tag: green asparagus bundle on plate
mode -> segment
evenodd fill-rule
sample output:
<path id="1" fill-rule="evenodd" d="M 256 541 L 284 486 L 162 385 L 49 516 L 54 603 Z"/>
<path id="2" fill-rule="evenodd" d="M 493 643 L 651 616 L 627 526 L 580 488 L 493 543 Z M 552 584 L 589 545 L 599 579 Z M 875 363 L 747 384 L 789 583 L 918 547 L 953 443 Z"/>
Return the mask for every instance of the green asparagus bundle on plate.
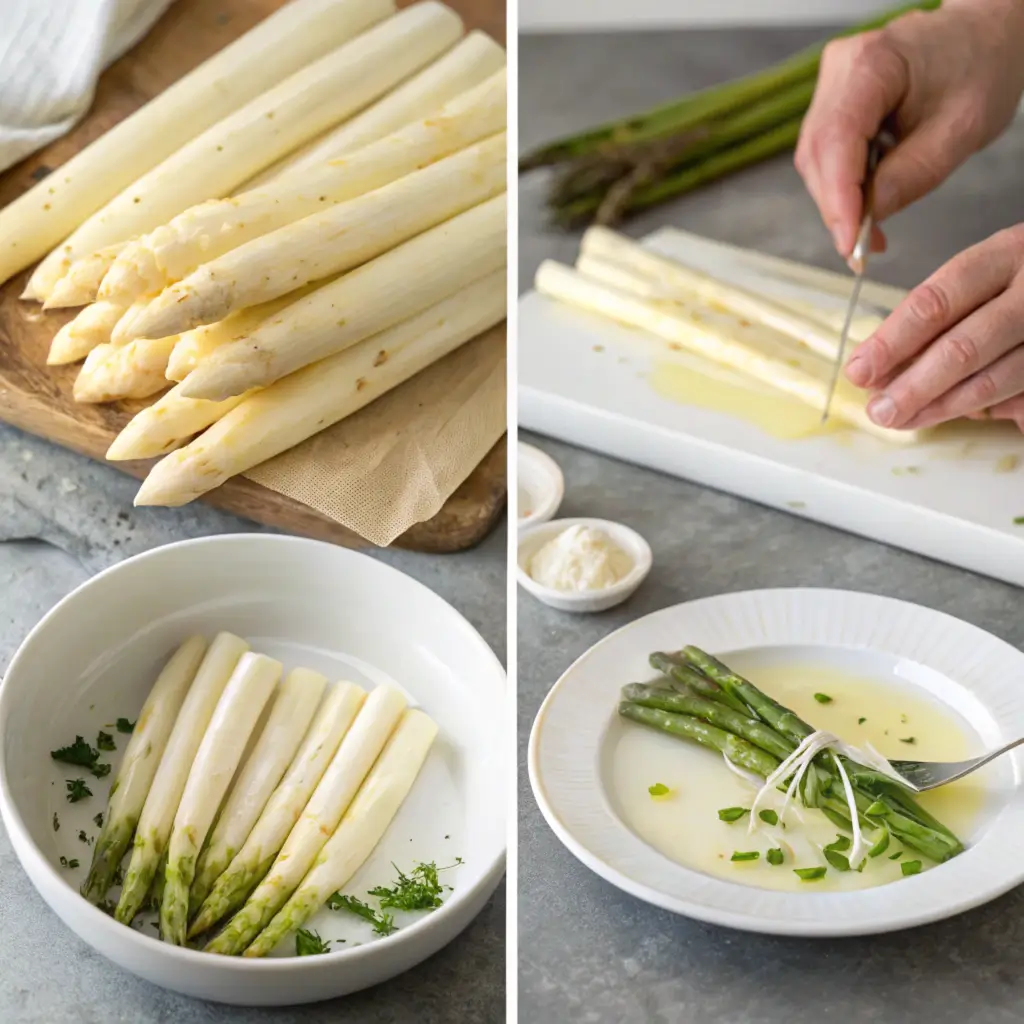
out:
<path id="1" fill-rule="evenodd" d="M 816 808 L 853 839 L 852 848 L 844 842 L 845 854 L 826 858 L 841 870 L 862 868 L 868 858 L 883 854 L 892 837 L 935 862 L 944 862 L 965 849 L 957 837 L 916 802 L 911 789 L 902 784 L 884 759 L 848 746 L 830 734 L 820 732 L 713 657 L 691 645 L 676 653 L 653 653 L 649 663 L 664 676 L 653 683 L 632 683 L 623 688 L 619 712 L 622 717 L 700 744 L 722 754 L 731 768 L 758 782 L 765 780 L 751 808 L 751 821 L 764 794 L 776 788 L 787 794 L 787 799 L 796 798 L 807 808 Z"/>

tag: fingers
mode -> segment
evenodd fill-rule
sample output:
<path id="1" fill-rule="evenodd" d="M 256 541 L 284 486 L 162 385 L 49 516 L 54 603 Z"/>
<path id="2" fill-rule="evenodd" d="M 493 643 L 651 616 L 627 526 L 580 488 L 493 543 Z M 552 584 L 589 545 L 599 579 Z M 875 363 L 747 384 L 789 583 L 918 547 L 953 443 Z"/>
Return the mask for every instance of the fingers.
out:
<path id="1" fill-rule="evenodd" d="M 1024 342 L 1024 296 L 1021 289 L 1011 289 L 1001 294 L 949 330 L 929 346 L 868 405 L 869 416 L 880 425 L 897 428 L 909 422 L 938 399 Z M 985 386 L 983 376 L 979 376 L 973 390 L 979 394 Z M 990 399 L 970 407 L 974 409 L 988 407 Z"/>
<path id="2" fill-rule="evenodd" d="M 919 286 L 909 293 L 871 338 L 860 345 L 846 366 L 846 376 L 855 385 L 864 388 L 879 388 L 889 381 L 901 366 L 922 351 L 937 338 L 1005 289 L 1024 258 L 1024 248 L 1019 228 L 998 234 L 960 253 Z"/>
<path id="3" fill-rule="evenodd" d="M 861 217 L 863 179 L 866 165 L 868 141 L 876 134 L 886 116 L 896 108 L 908 87 L 907 65 L 883 32 L 873 32 L 831 43 L 825 48 L 814 97 L 803 123 L 794 162 L 835 241 L 838 250 L 845 258 L 852 250 Z"/>
<path id="4" fill-rule="evenodd" d="M 990 413 L 1004 401 L 1015 398 L 1024 392 L 1024 344 L 1017 347 L 982 371 L 968 378 L 928 406 L 904 425 L 907 429 L 918 429 L 932 426 L 964 416 L 970 412 L 989 408 Z"/>
<path id="5" fill-rule="evenodd" d="M 1014 422 L 1019 429 L 1024 433 L 1024 393 L 1015 397 L 997 404 L 988 411 L 988 415 L 993 419 L 1002 420 L 1008 420 Z"/>

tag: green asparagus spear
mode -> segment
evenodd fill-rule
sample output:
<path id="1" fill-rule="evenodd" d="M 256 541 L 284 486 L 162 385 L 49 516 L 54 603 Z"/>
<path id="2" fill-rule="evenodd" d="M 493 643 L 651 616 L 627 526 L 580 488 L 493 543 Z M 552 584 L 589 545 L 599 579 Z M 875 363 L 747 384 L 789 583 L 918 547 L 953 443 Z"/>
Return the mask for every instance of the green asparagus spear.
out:
<path id="1" fill-rule="evenodd" d="M 729 694 L 715 682 L 686 663 L 685 659 L 678 654 L 662 652 L 655 652 L 649 656 L 649 663 L 656 669 L 664 673 L 672 683 L 678 683 L 706 698 L 723 704 L 735 711 L 745 715 L 749 714 L 747 706 L 742 702 Z"/>

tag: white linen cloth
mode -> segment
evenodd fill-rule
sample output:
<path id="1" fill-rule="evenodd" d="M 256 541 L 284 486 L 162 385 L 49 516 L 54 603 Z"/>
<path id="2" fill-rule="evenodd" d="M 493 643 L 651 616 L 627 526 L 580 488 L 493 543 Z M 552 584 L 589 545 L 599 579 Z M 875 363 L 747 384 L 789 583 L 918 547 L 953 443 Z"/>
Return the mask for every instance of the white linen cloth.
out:
<path id="1" fill-rule="evenodd" d="M 140 40 L 170 5 L 173 0 L 0 0 L 0 172 L 69 131 L 88 111 L 100 73 Z"/>

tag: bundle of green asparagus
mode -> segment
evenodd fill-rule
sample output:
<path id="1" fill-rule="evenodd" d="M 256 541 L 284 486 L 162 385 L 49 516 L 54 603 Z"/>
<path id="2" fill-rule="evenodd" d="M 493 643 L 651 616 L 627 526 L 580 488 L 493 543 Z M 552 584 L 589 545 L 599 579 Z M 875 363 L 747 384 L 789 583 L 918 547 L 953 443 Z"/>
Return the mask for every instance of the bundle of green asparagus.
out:
<path id="1" fill-rule="evenodd" d="M 677 99 L 645 112 L 548 143 L 520 159 L 521 172 L 566 163 L 566 170 L 555 178 L 547 201 L 555 222 L 567 227 L 588 223 L 613 224 L 630 215 L 794 147 L 801 123 L 812 98 L 824 45 L 822 41 L 763 71 Z M 938 8 L 941 0 L 923 0 L 879 15 L 870 21 L 838 35 L 851 35 L 880 27 L 908 11 Z"/>
<path id="2" fill-rule="evenodd" d="M 698 648 L 690 646 L 677 653 L 653 653 L 649 663 L 664 676 L 654 683 L 630 684 L 623 688 L 619 712 L 623 717 L 696 742 L 723 754 L 734 767 L 769 780 L 815 731 L 813 727 L 760 691 L 756 686 Z M 779 790 L 788 791 L 796 778 L 796 794 L 807 808 L 817 808 L 840 829 L 857 837 L 861 828 L 872 834 L 871 857 L 884 853 L 891 836 L 936 862 L 943 862 L 963 851 L 963 845 L 952 832 L 916 803 L 910 790 L 885 773 L 830 749 L 816 753 L 799 779 L 795 770 L 776 780 Z M 857 813 L 857 829 L 850 815 L 855 805 Z M 858 867 L 851 853 L 849 867 Z"/>

